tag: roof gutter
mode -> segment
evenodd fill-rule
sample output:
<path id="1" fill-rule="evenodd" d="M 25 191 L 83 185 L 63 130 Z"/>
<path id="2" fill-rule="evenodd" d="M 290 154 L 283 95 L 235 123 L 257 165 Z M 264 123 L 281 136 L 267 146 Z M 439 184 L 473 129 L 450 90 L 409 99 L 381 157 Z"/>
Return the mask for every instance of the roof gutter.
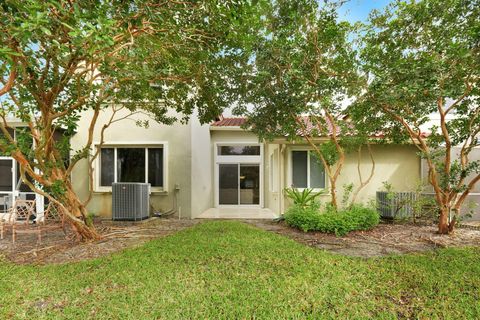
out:
<path id="1" fill-rule="evenodd" d="M 238 126 L 210 126 L 210 131 L 246 131 L 248 132 L 249 130 L 244 129 Z"/>

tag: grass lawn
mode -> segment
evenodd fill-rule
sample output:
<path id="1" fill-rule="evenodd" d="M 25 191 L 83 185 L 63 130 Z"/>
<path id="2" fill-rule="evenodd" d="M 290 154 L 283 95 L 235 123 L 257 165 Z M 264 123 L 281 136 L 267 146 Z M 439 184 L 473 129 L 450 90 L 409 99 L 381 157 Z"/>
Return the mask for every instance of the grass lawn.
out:
<path id="1" fill-rule="evenodd" d="M 140 248 L 128 250 L 100 259 L 73 264 L 42 266 L 17 266 L 4 261 L 0 262 L 0 319 L 16 318 L 33 319 L 68 318 L 123 319 L 180 318 L 257 318 L 268 319 L 291 318 L 372 318 L 392 319 L 400 317 L 428 319 L 474 319 L 480 317 L 480 249 L 446 249 L 428 253 L 372 259 L 349 258 L 310 248 L 278 235 L 259 230 L 239 222 L 214 221 L 201 224 L 168 237 L 150 242 Z"/>

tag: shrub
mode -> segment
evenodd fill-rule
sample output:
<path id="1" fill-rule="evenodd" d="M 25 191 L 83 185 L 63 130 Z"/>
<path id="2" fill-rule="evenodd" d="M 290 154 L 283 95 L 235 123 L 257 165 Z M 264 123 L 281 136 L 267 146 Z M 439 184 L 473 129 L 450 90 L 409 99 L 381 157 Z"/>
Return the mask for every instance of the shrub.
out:
<path id="1" fill-rule="evenodd" d="M 328 233 L 333 233 L 338 236 L 342 236 L 352 231 L 359 230 L 368 230 L 378 225 L 380 220 L 379 215 L 375 209 L 362 206 L 357 206 L 337 212 L 329 211 L 323 213 L 319 212 L 317 208 L 311 206 L 309 207 L 302 207 L 293 205 L 285 214 L 285 220 L 288 225 L 299 229 L 305 232 L 312 231 L 318 231 Z"/>

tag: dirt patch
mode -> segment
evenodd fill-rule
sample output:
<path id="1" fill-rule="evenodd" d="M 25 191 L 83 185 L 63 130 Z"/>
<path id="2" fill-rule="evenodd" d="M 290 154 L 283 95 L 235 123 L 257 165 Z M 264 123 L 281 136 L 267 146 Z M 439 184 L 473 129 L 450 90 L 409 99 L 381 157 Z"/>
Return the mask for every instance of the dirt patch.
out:
<path id="1" fill-rule="evenodd" d="M 12 244 L 10 232 L 6 235 L 5 239 L 0 240 L 0 254 L 6 257 L 10 261 L 21 264 L 31 263 L 36 264 L 57 264 L 91 259 L 107 255 L 126 248 L 136 247 L 152 239 L 166 236 L 201 222 L 200 220 L 191 220 L 163 219 L 154 218 L 139 222 L 128 222 L 98 221 L 94 222 L 98 230 L 103 236 L 102 240 L 93 242 L 83 243 L 74 240 L 72 233 L 68 231 L 66 236 L 62 230 L 54 230 L 50 231 L 42 237 L 42 243 L 38 244 L 37 238 L 36 234 L 22 234 L 18 235 L 16 243 Z"/>
<path id="2" fill-rule="evenodd" d="M 317 232 L 303 232 L 293 228 L 288 227 L 284 222 L 278 222 L 263 220 L 246 220 L 246 222 L 264 230 L 283 235 L 302 243 L 314 247 L 349 256 L 368 257 L 372 257 L 383 256 L 391 254 L 401 254 L 431 250 L 438 248 L 453 247 L 480 246 L 480 230 L 474 230 L 461 228 L 457 228 L 453 234 L 449 235 L 437 235 L 435 226 L 422 226 L 407 224 L 382 224 L 370 231 L 362 231 L 352 232 L 343 237 L 337 237 L 334 235 Z"/>

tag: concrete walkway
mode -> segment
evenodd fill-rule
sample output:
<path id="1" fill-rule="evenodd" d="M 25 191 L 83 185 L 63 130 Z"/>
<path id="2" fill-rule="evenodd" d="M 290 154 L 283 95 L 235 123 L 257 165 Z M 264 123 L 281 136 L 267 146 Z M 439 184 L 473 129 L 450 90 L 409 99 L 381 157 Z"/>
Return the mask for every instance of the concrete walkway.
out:
<path id="1" fill-rule="evenodd" d="M 273 220 L 279 216 L 269 209 L 265 208 L 240 208 L 212 208 L 208 209 L 195 218 L 200 219 L 266 219 Z"/>

